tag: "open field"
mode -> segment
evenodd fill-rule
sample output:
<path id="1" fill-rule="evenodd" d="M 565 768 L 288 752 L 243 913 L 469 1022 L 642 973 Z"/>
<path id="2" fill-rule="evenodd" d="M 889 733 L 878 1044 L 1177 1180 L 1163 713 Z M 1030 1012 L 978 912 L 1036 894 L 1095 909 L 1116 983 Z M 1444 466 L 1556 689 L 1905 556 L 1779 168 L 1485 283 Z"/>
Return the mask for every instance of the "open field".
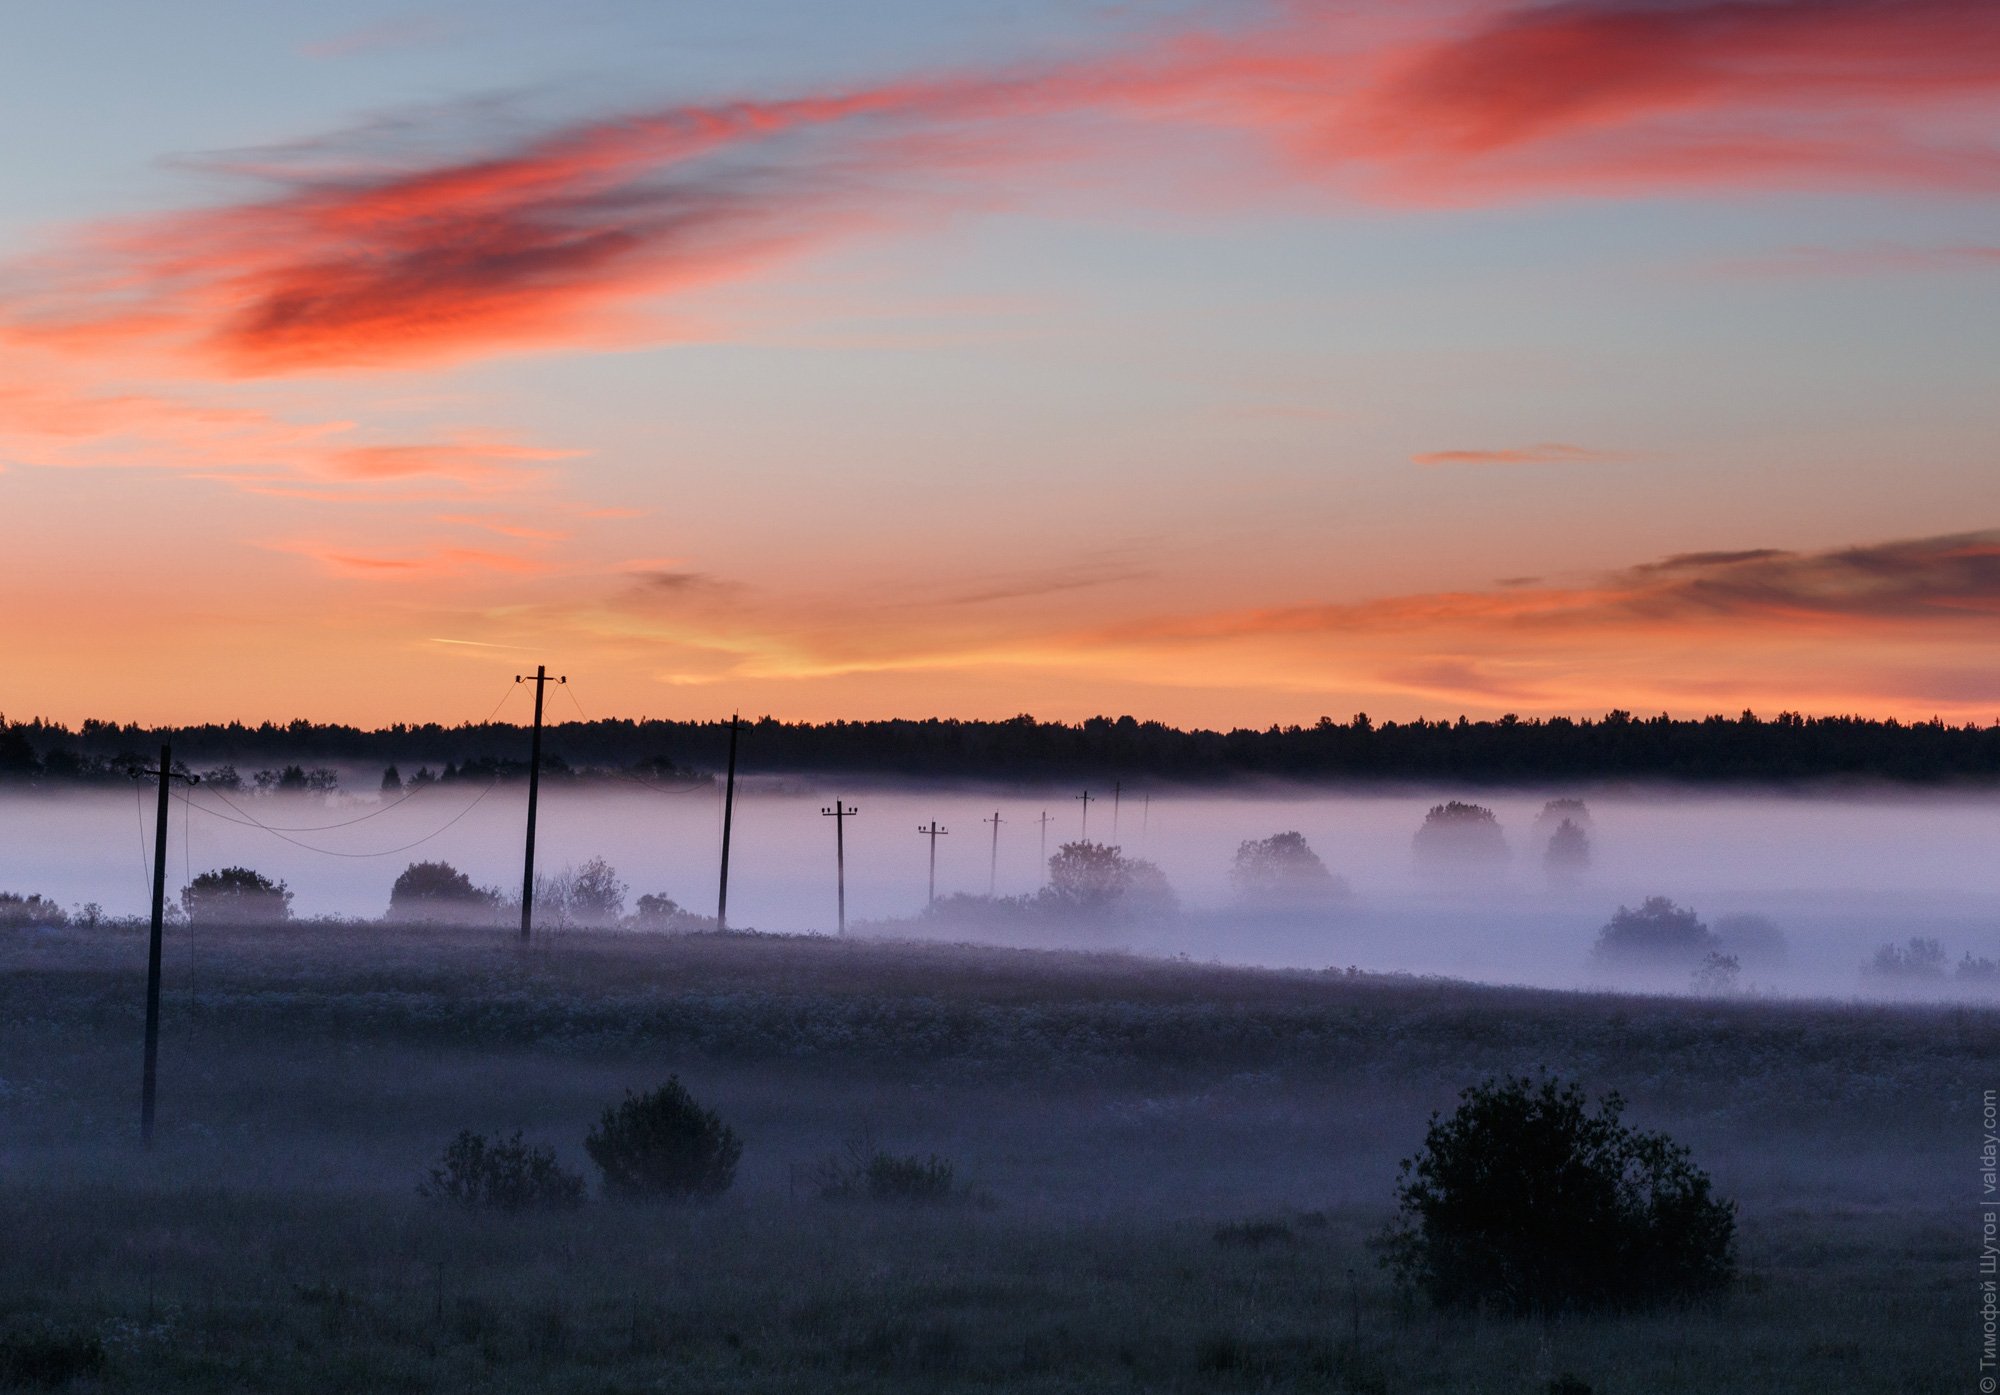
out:
<path id="1" fill-rule="evenodd" d="M 1590 996 L 1398 978 L 1227 969 L 1175 961 L 775 937 L 548 936 L 524 952 L 503 933 L 293 925 L 268 931 L 206 929 L 168 955 L 158 1146 L 135 1144 L 144 937 L 83 930 L 9 937 L 0 982 L 0 1331 L 100 1339 L 106 1362 L 77 1386 L 117 1390 L 1322 1390 L 1542 1392 L 1567 1375 L 1598 1392 L 1959 1391 L 1975 1384 L 1979 1092 L 1999 1082 L 2000 1012 L 1970 1008 Z M 1631 1122 L 1681 1138 L 1741 1206 L 1743 1282 L 1719 1305 L 1649 1316 L 1549 1322 L 1441 1319 L 1394 1294 L 1364 1243 L 1388 1215 L 1397 1159 L 1416 1148 L 1428 1114 L 1484 1075 L 1546 1068 L 1629 1097 Z M 736 1188 L 709 1208 L 644 1208 L 593 1200 L 581 1212 L 510 1218 L 442 1211 L 417 1200 L 414 1183 L 458 1128 L 525 1132 L 584 1169 L 580 1138 L 606 1104 L 676 1071 L 746 1142 Z M 886 1148 L 950 1157 L 986 1203 L 928 1210 L 821 1202 L 805 1174 L 864 1127 Z"/>

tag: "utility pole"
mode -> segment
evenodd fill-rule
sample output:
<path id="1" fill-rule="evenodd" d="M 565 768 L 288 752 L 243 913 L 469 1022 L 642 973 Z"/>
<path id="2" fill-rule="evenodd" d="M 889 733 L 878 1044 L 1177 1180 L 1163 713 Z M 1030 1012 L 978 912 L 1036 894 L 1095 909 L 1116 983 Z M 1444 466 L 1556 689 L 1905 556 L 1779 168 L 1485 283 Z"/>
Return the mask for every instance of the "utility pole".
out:
<path id="1" fill-rule="evenodd" d="M 993 826 L 991 859 L 989 874 L 989 900 L 995 896 L 997 885 L 997 854 L 999 831 L 1002 820 L 1000 811 L 996 810 L 991 819 L 981 820 Z"/>
<path id="2" fill-rule="evenodd" d="M 174 774 L 170 744 L 162 743 L 158 772 L 137 772 L 143 774 L 157 774 L 159 785 L 155 838 L 145 1022 L 141 1126 L 142 1144 L 150 1148 L 154 1134 L 163 942 L 165 875 L 166 868 L 170 784 L 177 777 L 192 785 L 198 782 L 198 776 Z"/>
<path id="3" fill-rule="evenodd" d="M 1150 792 L 1143 797 L 1142 814 L 1141 852 L 1144 853 L 1147 847 L 1149 830 L 1150 812 Z"/>
<path id="4" fill-rule="evenodd" d="M 720 863 L 720 881 L 718 897 L 717 928 L 718 932 L 727 930 L 727 904 L 731 839 L 740 714 L 732 714 L 730 725 Z"/>
<path id="5" fill-rule="evenodd" d="M 1081 795 L 1075 797 L 1082 802 L 1082 814 L 1081 839 L 1087 842 L 1088 806 L 1093 800 L 1101 797 L 1092 796 L 1086 789 Z"/>
<path id="6" fill-rule="evenodd" d="M 1052 821 L 1052 817 L 1045 808 L 1037 821 L 1040 826 L 1040 865 L 1042 876 L 1047 877 L 1048 859 L 1046 850 L 1047 826 Z"/>
<path id="7" fill-rule="evenodd" d="M 1113 829 L 1112 836 L 1114 845 L 1118 842 L 1119 824 L 1119 815 L 1122 792 L 1122 781 L 1114 782 L 1113 810 Z"/>
<path id="8" fill-rule="evenodd" d="M 545 688 L 548 682 L 566 683 L 566 676 L 551 679 L 546 674 L 545 667 L 539 665 L 533 678 L 517 675 L 515 683 L 532 682 L 536 685 L 532 732 L 521 916 L 521 938 L 525 943 L 531 935 L 534 886 L 534 868 L 542 723 Z"/>
<path id="9" fill-rule="evenodd" d="M 949 834 L 934 818 L 928 826 L 920 826 L 917 831 L 929 836 L 929 881 L 927 905 L 935 903 L 936 838 Z"/>
<path id="10" fill-rule="evenodd" d="M 845 930 L 844 859 L 844 819 L 858 814 L 858 808 L 843 805 L 838 797 L 832 807 L 822 807 L 821 814 L 835 818 L 836 836 L 838 932 L 843 937 Z"/>

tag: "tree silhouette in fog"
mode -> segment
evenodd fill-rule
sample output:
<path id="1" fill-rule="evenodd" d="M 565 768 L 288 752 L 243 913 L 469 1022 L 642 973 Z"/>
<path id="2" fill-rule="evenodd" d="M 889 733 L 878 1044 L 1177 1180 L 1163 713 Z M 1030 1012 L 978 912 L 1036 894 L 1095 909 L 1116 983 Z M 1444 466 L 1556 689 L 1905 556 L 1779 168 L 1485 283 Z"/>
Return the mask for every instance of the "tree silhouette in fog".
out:
<path id="1" fill-rule="evenodd" d="M 275 881 L 245 867 L 229 867 L 196 875 L 180 894 L 181 907 L 192 919 L 213 923 L 261 924 L 290 920 L 293 895 L 283 881 Z"/>
<path id="2" fill-rule="evenodd" d="M 1545 868 L 1551 880 L 1561 883 L 1573 882 L 1587 870 L 1591 859 L 1591 849 L 1588 836 L 1583 827 L 1569 818 L 1563 818 L 1549 836 L 1543 859 Z"/>
<path id="3" fill-rule="evenodd" d="M 1431 807 L 1413 840 L 1418 868 L 1430 873 L 1455 874 L 1496 871 L 1508 858 L 1507 842 L 1493 811 L 1485 806 L 1456 800 Z"/>
<path id="4" fill-rule="evenodd" d="M 412 862 L 396 879 L 391 888 L 388 916 L 393 920 L 485 922 L 497 911 L 501 897 L 497 890 L 475 886 L 467 875 L 444 861 Z"/>
<path id="5" fill-rule="evenodd" d="M 1668 897 L 1651 896 L 1635 909 L 1621 905 L 1599 932 L 1593 953 L 1599 963 L 1657 967 L 1691 967 L 1718 948 L 1716 937 L 1692 908 L 1681 907 Z"/>
<path id="6" fill-rule="evenodd" d="M 1230 882 L 1239 899 L 1249 907 L 1276 909 L 1309 907 L 1338 901 L 1349 893 L 1345 881 L 1333 875 L 1300 832 L 1286 831 L 1258 840 L 1244 840 L 1239 846 L 1230 870 Z"/>

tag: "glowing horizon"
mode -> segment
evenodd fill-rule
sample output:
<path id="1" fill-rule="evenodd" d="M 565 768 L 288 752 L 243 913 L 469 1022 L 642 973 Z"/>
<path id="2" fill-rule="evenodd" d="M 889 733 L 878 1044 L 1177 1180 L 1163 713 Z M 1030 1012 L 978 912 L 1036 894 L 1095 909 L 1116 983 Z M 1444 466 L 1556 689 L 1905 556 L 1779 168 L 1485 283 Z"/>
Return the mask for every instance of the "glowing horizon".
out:
<path id="1" fill-rule="evenodd" d="M 94 48 L 103 19 L 36 15 L 2 69 L 14 128 L 65 132 L 0 194 L 0 517 L 12 657 L 0 712 L 66 721 L 475 721 L 521 665 L 569 672 L 587 716 L 1136 717 L 1211 728 L 1407 717 L 1808 711 L 1988 723 L 2000 715 L 2000 518 L 1991 482 L 2000 170 L 2000 11 L 1972 0 L 1714 0 L 1135 7 L 864 6 L 841 21 L 777 0 L 733 13 L 565 13 L 528 3 L 415 17 L 361 3 L 272 15 L 217 1 L 161 14 L 126 3 L 114 43 Z"/>

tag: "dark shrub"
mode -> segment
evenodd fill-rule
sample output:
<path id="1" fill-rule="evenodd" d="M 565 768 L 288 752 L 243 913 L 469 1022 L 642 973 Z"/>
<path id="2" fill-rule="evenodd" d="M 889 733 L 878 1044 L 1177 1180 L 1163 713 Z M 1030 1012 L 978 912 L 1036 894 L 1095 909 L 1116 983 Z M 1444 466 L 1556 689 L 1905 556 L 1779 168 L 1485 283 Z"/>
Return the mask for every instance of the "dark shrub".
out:
<path id="1" fill-rule="evenodd" d="M 1692 969 L 1717 947 L 1715 937 L 1692 908 L 1679 907 L 1669 898 L 1656 896 L 1647 898 L 1638 909 L 1620 906 L 1606 925 L 1600 929 L 1592 955 L 1600 962 Z"/>
<path id="2" fill-rule="evenodd" d="M 102 1373 L 107 1360 L 103 1344 L 95 1334 L 66 1331 L 45 1325 L 17 1327 L 0 1335 L 0 1384 L 17 1387 L 61 1388 L 74 1380 Z"/>
<path id="3" fill-rule="evenodd" d="M 491 919 L 497 910 L 501 895 L 495 890 L 475 886 L 465 874 L 443 861 L 411 863 L 396 879 L 391 888 L 388 915 L 391 920 L 420 921 L 485 922 Z"/>
<path id="4" fill-rule="evenodd" d="M 1691 988 L 1698 994 L 1715 996 L 1731 994 L 1737 989 L 1742 964 L 1736 956 L 1711 951 L 1694 970 L 1691 979 Z"/>
<path id="5" fill-rule="evenodd" d="M 198 874 L 180 893 L 182 907 L 191 918 L 209 922 L 248 924 L 282 922 L 291 919 L 292 894 L 282 880 L 276 882 L 251 869 L 239 866 Z"/>
<path id="6" fill-rule="evenodd" d="M 934 1154 L 928 1156 L 892 1154 L 875 1146 L 866 1133 L 845 1145 L 842 1153 L 823 1160 L 814 1170 L 815 1183 L 822 1199 L 912 1203 L 940 1203 L 956 1199 L 954 1164 Z"/>
<path id="7" fill-rule="evenodd" d="M 584 1178 L 561 1167 L 551 1148 L 526 1146 L 518 1130 L 511 1138 L 491 1140 L 467 1129 L 459 1133 L 417 1189 L 426 1199 L 474 1208 L 514 1212 L 536 1209 L 567 1209 L 581 1205 L 585 1195 Z"/>
<path id="8" fill-rule="evenodd" d="M 639 895 L 636 902 L 636 909 L 626 922 L 636 929 L 677 933 L 687 933 L 715 930 L 716 917 L 689 910 L 664 893 Z"/>
<path id="9" fill-rule="evenodd" d="M 1534 1313 L 1591 1308 L 1621 1309 L 1712 1294 L 1727 1285 L 1734 1273 L 1734 1205 L 1712 1197 L 1710 1179 L 1665 1135 L 1637 1132 L 1620 1124 L 1623 1100 L 1612 1093 L 1592 1115 L 1580 1086 L 1510 1077 L 1467 1089 L 1451 1118 L 1433 1115 L 1421 1152 L 1402 1163 L 1397 1190 L 1400 1214 L 1381 1240 L 1384 1264 L 1442 1308 Z"/>
<path id="10" fill-rule="evenodd" d="M 652 1199 L 685 1199 L 718 1195 L 731 1185 L 742 1142 L 717 1114 L 700 1106 L 674 1076 L 663 1087 L 643 1095 L 628 1094 L 619 1105 L 607 1109 L 585 1140 L 586 1151 L 602 1172 L 606 1192 L 617 1196 Z"/>

